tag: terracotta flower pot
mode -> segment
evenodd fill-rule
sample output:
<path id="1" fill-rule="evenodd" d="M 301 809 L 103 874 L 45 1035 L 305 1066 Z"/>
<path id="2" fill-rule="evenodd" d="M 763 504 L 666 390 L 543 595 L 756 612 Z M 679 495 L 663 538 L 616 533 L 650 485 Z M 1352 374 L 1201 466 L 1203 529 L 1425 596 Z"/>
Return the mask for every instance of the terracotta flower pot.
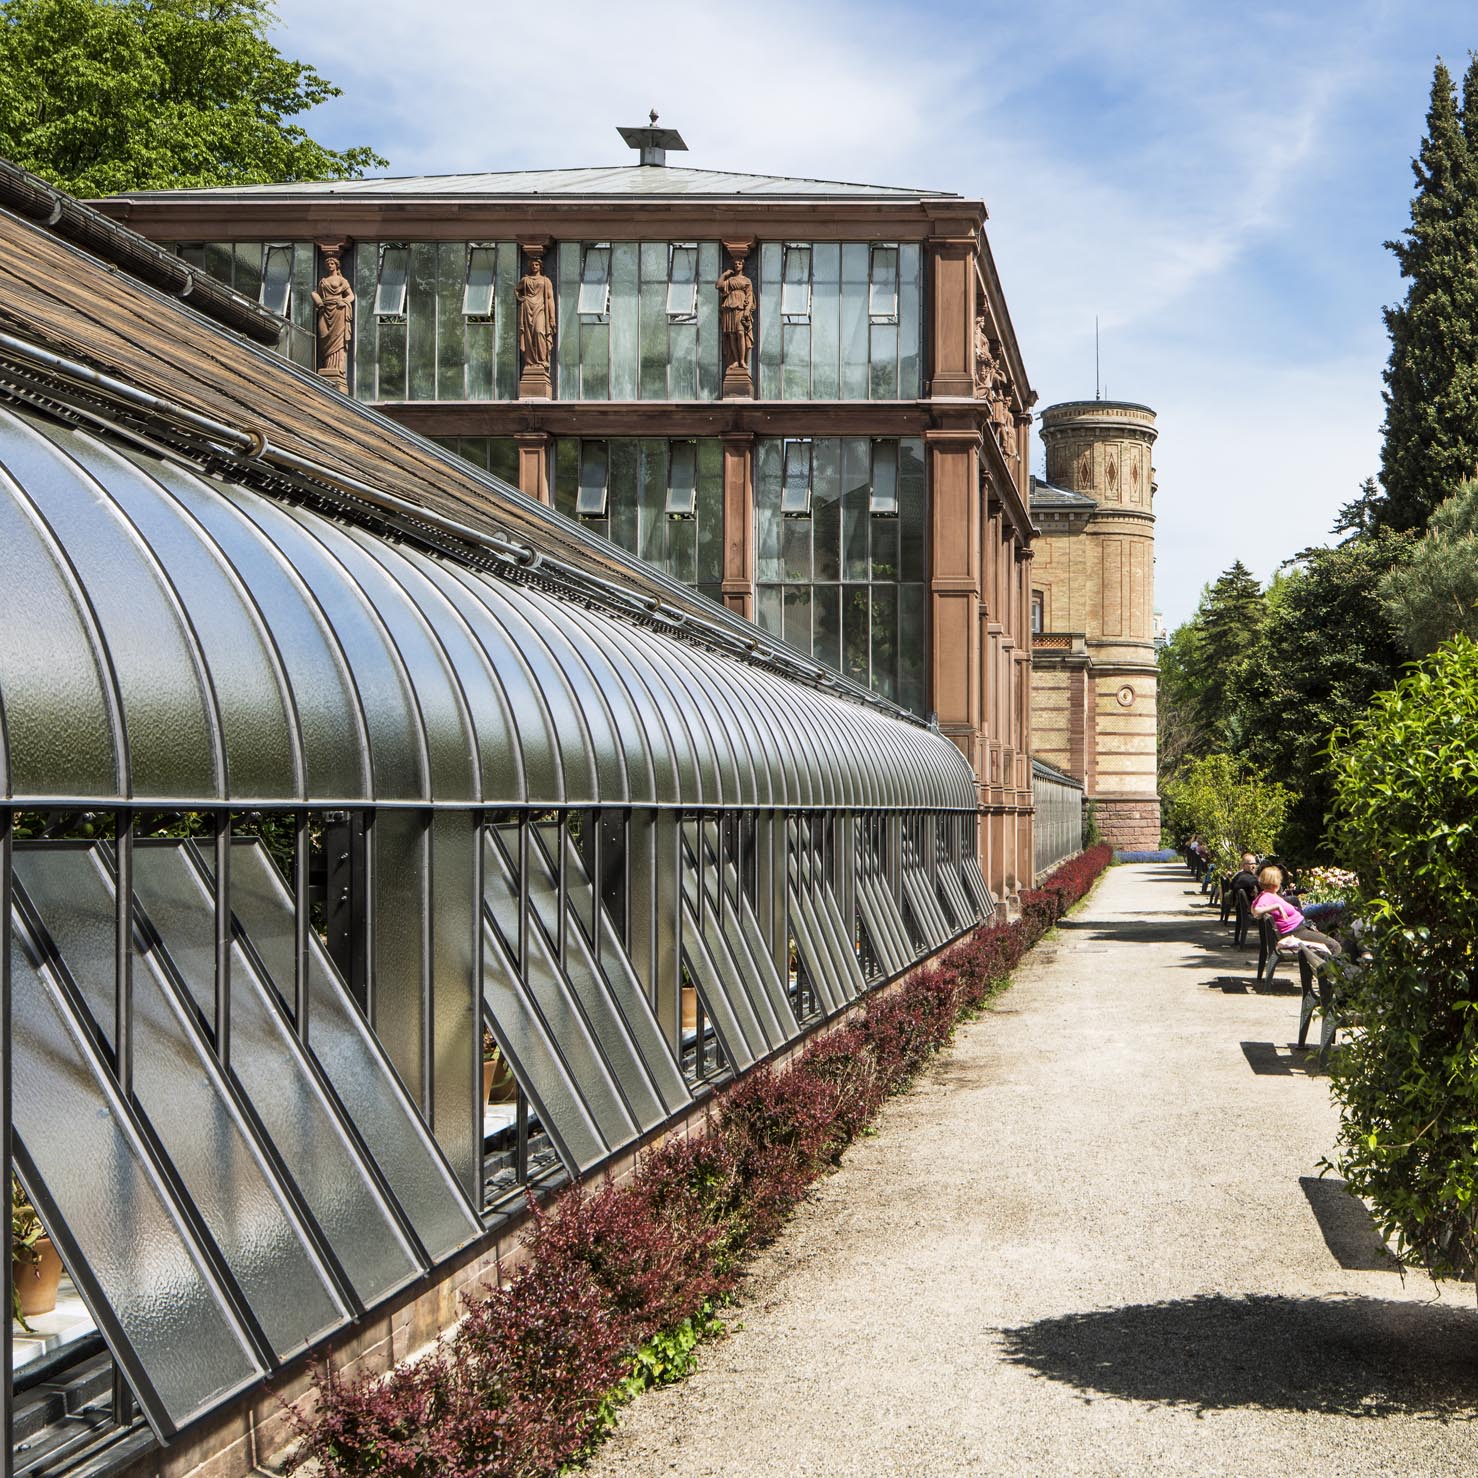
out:
<path id="1" fill-rule="evenodd" d="M 695 1031 L 697 1026 L 697 996 L 696 989 L 691 986 L 683 986 L 681 990 L 681 1030 L 686 1031 Z"/>
<path id="2" fill-rule="evenodd" d="M 495 1060 L 484 1059 L 482 1066 L 482 1082 L 483 1092 L 482 1103 L 488 1103 L 493 1082 L 499 1063 Z"/>
<path id="3" fill-rule="evenodd" d="M 49 1238 L 43 1236 L 34 1244 L 40 1260 L 35 1263 L 23 1260 L 13 1261 L 12 1273 L 14 1285 L 18 1292 L 22 1312 L 27 1318 L 51 1312 L 55 1309 L 59 1282 L 63 1269 L 60 1257 Z"/>
<path id="4" fill-rule="evenodd" d="M 501 1057 L 483 1061 L 483 1102 L 504 1103 L 512 1101 L 516 1095 L 516 1081 L 508 1062 Z"/>

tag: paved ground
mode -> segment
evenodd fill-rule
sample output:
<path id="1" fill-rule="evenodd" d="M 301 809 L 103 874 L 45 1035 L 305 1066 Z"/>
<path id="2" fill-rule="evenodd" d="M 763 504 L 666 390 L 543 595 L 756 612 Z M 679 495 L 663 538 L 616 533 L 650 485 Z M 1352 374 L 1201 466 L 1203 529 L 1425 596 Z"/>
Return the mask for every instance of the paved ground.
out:
<path id="1" fill-rule="evenodd" d="M 1316 1171 L 1336 1128 L 1325 1082 L 1286 1049 L 1296 1024 L 1297 987 L 1250 988 L 1255 953 L 1235 952 L 1179 865 L 1113 868 L 1087 903 L 1033 954 L 995 1010 L 965 1030 L 918 1087 L 886 1108 L 877 1136 L 857 1143 L 753 1270 L 732 1336 L 706 1350 L 700 1371 L 681 1385 L 640 1398 L 589 1470 L 592 1475 L 1256 1474 L 1470 1474 L 1478 1469 L 1478 1320 L 1472 1287 L 1444 1289 L 1392 1269 L 1362 1206 Z"/>

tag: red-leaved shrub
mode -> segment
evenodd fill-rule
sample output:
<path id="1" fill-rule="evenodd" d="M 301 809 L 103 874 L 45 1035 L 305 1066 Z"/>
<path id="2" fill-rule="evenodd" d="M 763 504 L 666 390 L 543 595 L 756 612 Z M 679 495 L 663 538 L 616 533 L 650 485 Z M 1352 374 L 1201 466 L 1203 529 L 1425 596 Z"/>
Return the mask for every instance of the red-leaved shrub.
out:
<path id="1" fill-rule="evenodd" d="M 643 1154 L 626 1184 L 570 1188 L 547 1209 L 535 1206 L 527 1259 L 507 1284 L 466 1300 L 462 1323 L 427 1353 L 379 1378 L 344 1379 L 327 1365 L 316 1377 L 318 1408 L 308 1417 L 289 1408 L 303 1441 L 296 1463 L 316 1460 L 326 1478 L 543 1478 L 580 1455 L 608 1421 L 610 1394 L 648 1343 L 702 1317 L 732 1289 L 738 1255 L 774 1236 L 808 1187 L 874 1117 L 885 1098 L 907 1085 L 949 1038 L 961 1014 L 976 1010 L 1010 976 L 1024 954 L 1091 886 L 1113 856 L 1105 844 L 1070 860 L 1022 898 L 1021 919 L 976 930 L 922 969 L 875 995 L 849 1021 L 817 1037 L 783 1071 L 761 1064 L 717 1095 L 717 1119 L 707 1135 L 670 1140 Z"/>

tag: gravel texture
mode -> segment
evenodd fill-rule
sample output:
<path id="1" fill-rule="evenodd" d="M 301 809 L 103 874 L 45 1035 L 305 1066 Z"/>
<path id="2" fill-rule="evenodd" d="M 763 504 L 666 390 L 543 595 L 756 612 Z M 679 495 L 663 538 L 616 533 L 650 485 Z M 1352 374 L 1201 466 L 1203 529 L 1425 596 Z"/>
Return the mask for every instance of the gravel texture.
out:
<path id="1" fill-rule="evenodd" d="M 755 1260 L 728 1338 L 708 1347 L 693 1378 L 637 1400 L 588 1470 L 592 1478 L 620 1475 L 1252 1474 L 1461 1474 L 1478 1470 L 1478 1320 L 1472 1285 L 1443 1287 L 1394 1269 L 1363 1207 L 1317 1168 L 1332 1148 L 1337 1116 L 1313 1062 L 1289 1051 L 1299 1006 L 1294 974 L 1254 990 L 1255 947 L 1239 952 L 1178 863 L 1112 868 L 1089 899 L 1030 955 L 995 1008 L 971 1025 L 809 1196 L 779 1242 Z"/>

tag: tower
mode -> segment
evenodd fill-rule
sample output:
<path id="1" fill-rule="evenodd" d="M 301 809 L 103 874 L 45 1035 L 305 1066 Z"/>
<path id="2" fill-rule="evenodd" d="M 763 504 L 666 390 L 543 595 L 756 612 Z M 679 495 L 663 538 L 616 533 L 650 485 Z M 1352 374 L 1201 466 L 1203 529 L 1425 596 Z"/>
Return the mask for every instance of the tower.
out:
<path id="1" fill-rule="evenodd" d="M 1151 452 L 1157 436 L 1155 412 L 1139 404 L 1096 400 L 1060 403 L 1042 411 L 1040 429 L 1046 453 L 1047 481 L 1033 483 L 1031 512 L 1041 531 L 1033 565 L 1034 747 L 1041 757 L 1082 778 L 1106 839 L 1119 847 L 1158 847 L 1156 656 L 1154 641 L 1154 472 Z"/>

